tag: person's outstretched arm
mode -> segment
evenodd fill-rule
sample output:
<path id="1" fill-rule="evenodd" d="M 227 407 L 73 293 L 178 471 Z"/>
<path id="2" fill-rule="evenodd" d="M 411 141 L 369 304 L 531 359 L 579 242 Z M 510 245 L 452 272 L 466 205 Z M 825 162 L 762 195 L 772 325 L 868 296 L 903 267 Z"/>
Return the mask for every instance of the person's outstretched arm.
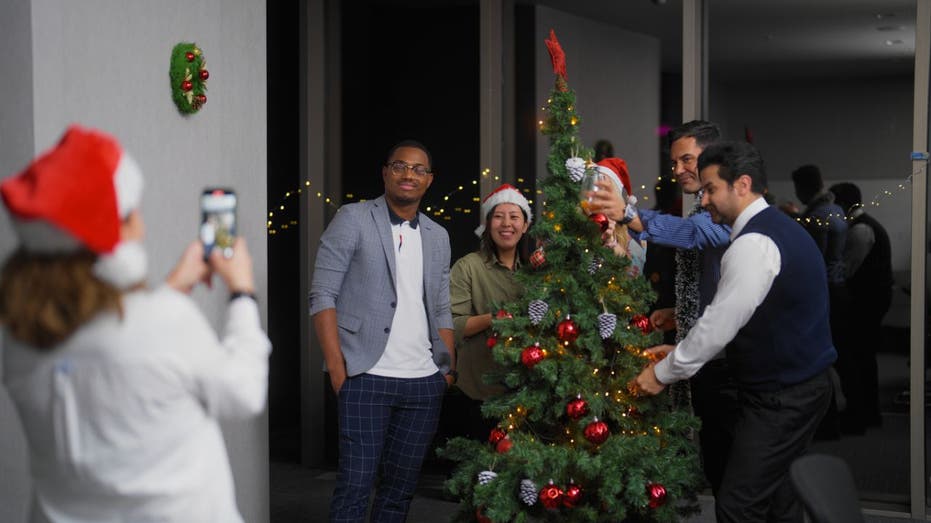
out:
<path id="1" fill-rule="evenodd" d="M 637 235 L 638 239 L 664 246 L 687 249 L 703 249 L 724 246 L 730 243 L 730 234 L 731 230 L 729 226 L 714 223 L 708 212 L 703 211 L 686 218 L 684 217 L 660 213 L 654 210 L 645 209 L 639 211 L 640 216 L 636 220 L 637 224 L 632 223 L 630 228 L 635 230 L 639 228 L 643 231 Z"/>

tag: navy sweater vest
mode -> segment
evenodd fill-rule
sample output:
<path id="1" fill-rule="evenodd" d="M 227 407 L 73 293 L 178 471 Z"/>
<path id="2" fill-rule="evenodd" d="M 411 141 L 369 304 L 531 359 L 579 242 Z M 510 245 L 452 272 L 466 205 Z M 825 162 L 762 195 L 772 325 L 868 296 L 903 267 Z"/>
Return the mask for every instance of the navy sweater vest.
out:
<path id="1" fill-rule="evenodd" d="M 829 320 L 829 305 L 826 269 L 819 249 L 804 228 L 776 208 L 770 206 L 752 218 L 739 234 L 759 233 L 769 237 L 778 247 L 781 257 L 781 268 L 765 298 L 744 327 L 740 329 L 727 353 L 728 359 L 737 379 L 744 388 L 761 391 L 776 390 L 803 382 L 823 372 L 836 360 L 837 354 L 832 342 Z"/>

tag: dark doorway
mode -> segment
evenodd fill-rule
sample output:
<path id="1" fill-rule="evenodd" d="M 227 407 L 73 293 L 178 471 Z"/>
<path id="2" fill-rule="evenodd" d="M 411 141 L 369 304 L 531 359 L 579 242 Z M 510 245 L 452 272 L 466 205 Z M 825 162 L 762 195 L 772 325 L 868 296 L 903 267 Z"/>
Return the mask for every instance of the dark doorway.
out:
<path id="1" fill-rule="evenodd" d="M 300 459 L 300 360 L 301 356 L 300 337 L 301 314 L 306 312 L 305 301 L 300 295 L 299 232 L 298 224 L 299 210 L 296 189 L 300 187 L 301 175 L 299 167 L 300 125 L 298 108 L 299 94 L 299 19 L 300 2 L 291 1 L 268 1 L 266 7 L 267 37 L 267 142 L 268 160 L 267 183 L 267 206 L 273 214 L 267 238 L 268 270 L 268 332 L 274 348 L 269 361 L 269 440 L 271 460 L 297 463 Z"/>

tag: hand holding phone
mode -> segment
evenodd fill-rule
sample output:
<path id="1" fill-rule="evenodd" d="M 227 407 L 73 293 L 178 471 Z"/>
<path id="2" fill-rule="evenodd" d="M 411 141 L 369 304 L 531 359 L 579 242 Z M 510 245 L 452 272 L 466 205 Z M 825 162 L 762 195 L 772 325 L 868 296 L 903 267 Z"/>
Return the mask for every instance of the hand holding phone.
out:
<path id="1" fill-rule="evenodd" d="M 228 258 L 217 252 L 209 258 L 209 265 L 220 277 L 231 292 L 238 292 L 253 293 L 255 289 L 252 259 L 243 237 L 237 237 L 233 249 L 233 256 Z"/>
<path id="2" fill-rule="evenodd" d="M 220 249 L 224 257 L 229 258 L 233 256 L 233 246 L 236 236 L 236 220 L 237 198 L 235 193 L 232 189 L 220 188 L 207 188 L 202 192 L 200 202 L 201 212 L 200 239 L 204 246 L 204 255 L 207 259 L 214 248 Z"/>

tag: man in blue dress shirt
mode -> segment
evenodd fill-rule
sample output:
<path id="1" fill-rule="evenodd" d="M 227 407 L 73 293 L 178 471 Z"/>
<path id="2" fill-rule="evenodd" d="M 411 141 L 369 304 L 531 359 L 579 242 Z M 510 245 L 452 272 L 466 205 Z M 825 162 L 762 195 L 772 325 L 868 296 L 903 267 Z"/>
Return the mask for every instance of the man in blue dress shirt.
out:
<path id="1" fill-rule="evenodd" d="M 598 190 L 593 196 L 593 203 L 608 217 L 627 224 L 639 239 L 655 244 L 676 248 L 675 308 L 657 309 L 651 316 L 651 321 L 656 328 L 664 330 L 676 329 L 676 342 L 683 340 L 708 303 L 712 301 L 720 275 L 721 256 L 729 244 L 730 226 L 713 222 L 709 213 L 701 208 L 701 186 L 698 175 L 698 158 L 704 148 L 719 140 L 720 133 L 717 125 L 711 122 L 697 120 L 685 123 L 671 130 L 669 134 L 671 169 L 684 193 L 696 195 L 695 204 L 687 218 L 647 209 L 638 210 L 639 216 L 624 207 L 623 202 L 609 191 Z M 702 421 L 699 439 L 704 471 L 713 494 L 717 494 L 732 441 L 737 409 L 736 386 L 722 351 L 689 380 L 692 409 Z"/>

